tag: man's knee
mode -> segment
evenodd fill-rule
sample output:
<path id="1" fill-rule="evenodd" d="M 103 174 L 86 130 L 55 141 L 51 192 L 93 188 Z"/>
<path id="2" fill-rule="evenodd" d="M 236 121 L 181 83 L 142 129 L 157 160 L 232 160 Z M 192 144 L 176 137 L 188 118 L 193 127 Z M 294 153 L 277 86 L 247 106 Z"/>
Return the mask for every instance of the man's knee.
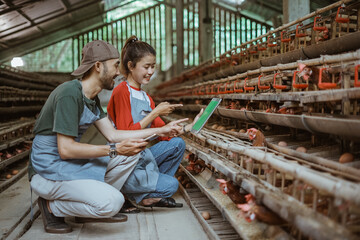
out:
<path id="1" fill-rule="evenodd" d="M 54 181 L 48 180 L 42 177 L 38 174 L 37 174 L 33 176 L 30 182 L 31 189 L 33 190 L 35 194 L 45 199 L 52 199 L 52 197 L 53 187 Z"/>
<path id="2" fill-rule="evenodd" d="M 125 200 L 123 195 L 118 191 L 114 191 L 113 193 L 109 194 L 109 196 L 105 200 L 100 203 L 96 209 L 98 215 L 104 217 L 109 217 L 113 216 L 118 213 L 123 205 Z"/>

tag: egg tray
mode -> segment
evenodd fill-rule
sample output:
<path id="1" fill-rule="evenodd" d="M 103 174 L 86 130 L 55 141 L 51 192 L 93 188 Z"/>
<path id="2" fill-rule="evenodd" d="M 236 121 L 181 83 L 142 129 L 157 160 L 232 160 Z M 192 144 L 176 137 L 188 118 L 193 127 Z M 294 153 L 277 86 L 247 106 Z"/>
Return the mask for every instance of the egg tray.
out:
<path id="1" fill-rule="evenodd" d="M 35 123 L 35 119 L 29 119 L 24 122 L 23 121 L 15 122 L 11 122 L 8 124 L 1 124 L 4 126 L 0 128 L 0 150 L 2 150 L 9 147 L 14 145 L 13 141 L 18 142 L 18 139 L 27 138 L 32 135 L 32 130 Z"/>
<path id="2" fill-rule="evenodd" d="M 7 179 L 6 180 L 6 175 L 10 174 L 9 173 L 9 171 L 1 172 L 0 175 L 0 193 L 15 183 L 19 180 L 25 175 L 27 174 L 28 170 L 27 163 L 26 165 L 27 160 L 26 162 L 22 164 L 18 164 L 18 167 L 21 168 L 18 173 L 11 176 L 11 178 Z"/>
<path id="3" fill-rule="evenodd" d="M 243 217 L 239 216 L 239 211 L 230 199 L 219 191 L 218 188 L 209 187 L 206 180 L 203 176 L 204 174 L 193 176 L 190 172 L 186 170 L 183 164 L 181 164 L 180 168 L 192 182 L 195 186 L 188 188 L 180 187 L 186 201 L 188 202 L 199 221 L 207 233 L 207 229 L 212 229 L 212 225 L 216 227 L 219 231 L 234 232 L 237 234 L 234 234 L 235 239 L 248 239 L 246 240 L 257 239 L 261 240 L 266 239 L 273 239 L 280 236 L 285 237 L 284 239 L 292 239 L 283 230 L 276 226 L 271 226 L 257 221 L 250 223 L 246 221 Z M 210 220 L 204 220 L 200 213 L 200 212 L 205 210 L 210 212 L 212 217 Z M 210 230 L 209 235 L 217 234 L 217 230 Z M 208 236 L 212 239 L 223 239 L 221 236 L 215 237 Z M 194 194 L 198 198 L 194 200 L 191 199 Z M 207 207 L 211 205 L 211 210 Z M 229 234 L 225 234 L 226 237 Z"/>
<path id="4" fill-rule="evenodd" d="M 20 86 L 18 85 L 24 86 L 28 89 L 31 85 L 31 88 L 36 87 L 33 89 L 50 90 L 50 91 L 53 89 L 61 83 L 59 80 L 51 79 L 47 76 L 31 72 L 26 72 L 10 66 L 1 64 L 0 67 L 0 82 L 5 81 L 11 86 Z M 3 84 L 3 86 L 5 85 L 9 85 L 7 84 Z"/>
<path id="5" fill-rule="evenodd" d="M 354 141 L 360 141 L 360 135 L 358 134 L 360 131 L 360 119 L 356 117 L 352 118 L 353 117 L 346 118 L 339 116 L 308 114 L 295 115 L 293 114 L 287 114 L 267 113 L 263 111 L 235 110 L 222 107 L 218 107 L 213 114 L 223 118 L 259 123 L 272 124 L 284 127 L 287 127 L 305 130 L 311 133 L 315 133 L 319 134 L 322 133 L 334 135 L 347 139 L 350 139 Z M 198 112 L 207 105 L 198 105 L 192 104 L 190 105 L 185 105 L 181 108 L 183 112 Z M 191 114 L 182 114 L 186 116 Z"/>
<path id="6" fill-rule="evenodd" d="M 316 173 L 312 170 L 296 165 L 293 172 L 283 171 L 292 163 L 279 162 L 280 165 L 275 164 L 272 160 L 267 161 L 267 155 L 253 156 L 252 151 L 261 151 L 260 147 L 256 149 L 243 150 L 241 155 L 251 155 L 255 162 L 259 161 L 263 164 L 266 162 L 268 169 L 264 180 L 256 174 L 247 171 L 255 168 L 246 166 L 244 168 L 211 150 L 208 146 L 201 146 L 191 140 L 186 140 L 188 150 L 196 155 L 207 163 L 212 165 L 215 169 L 223 174 L 260 200 L 263 204 L 286 220 L 296 228 L 303 234 L 311 237 L 314 239 L 326 239 L 330 236 L 322 236 L 317 233 L 322 231 L 329 232 L 329 228 L 336 232 L 329 234 L 334 237 L 340 232 L 348 239 L 357 239 L 352 233 L 340 224 L 345 224 L 344 220 L 349 219 L 344 216 L 354 216 L 348 213 L 349 209 L 341 211 L 334 205 L 330 204 L 332 209 L 327 216 L 310 208 L 304 201 L 307 191 L 306 189 L 301 187 L 305 184 L 323 189 L 323 181 L 327 181 L 328 175 L 319 173 L 321 172 Z M 285 193 L 286 189 L 284 185 L 285 181 L 288 176 L 293 176 L 289 178 L 295 185 L 295 191 L 289 194 Z M 342 196 L 341 190 L 345 190 L 348 183 L 344 183 L 340 189 L 336 189 L 335 193 L 337 197 Z M 308 172 L 312 172 L 317 182 L 312 182 L 310 178 L 305 177 Z M 336 200 L 331 196 L 331 193 L 327 193 L 326 197 L 332 204 Z M 314 193 L 319 200 L 323 192 L 316 190 Z M 346 195 L 345 198 L 352 200 L 352 196 Z M 335 224 L 334 219 L 340 220 L 340 223 Z M 257 173 L 264 173 L 265 167 Z M 309 225 L 304 223 L 303 221 L 313 222 Z M 280 177 L 279 181 L 275 181 L 278 175 Z M 219 148 L 224 147 L 219 144 Z M 337 215 L 339 212 L 342 217 Z M 357 208 L 355 203 L 353 207 Z M 343 182 L 340 178 L 338 181 Z M 225 151 L 229 153 L 229 149 Z"/>
<path id="7" fill-rule="evenodd" d="M 233 240 L 242 239 L 234 229 L 230 223 L 224 218 L 222 214 L 206 196 L 200 190 L 195 184 L 191 184 L 191 187 L 186 187 L 181 184 L 180 183 L 179 188 L 187 203 L 188 203 L 194 214 L 210 239 Z M 204 212 L 208 212 L 210 215 L 210 219 L 205 219 L 200 215 Z M 182 169 L 184 167 L 179 167 Z"/>
<path id="8" fill-rule="evenodd" d="M 299 59 L 303 59 L 319 57 L 322 53 L 334 54 L 354 50 L 358 48 L 359 21 L 358 17 L 359 6 L 356 1 L 340 1 L 311 13 L 296 20 L 279 27 L 230 50 L 189 70 L 185 71 L 171 80 L 160 85 L 157 89 L 165 89 L 179 82 L 209 80 L 255 69 L 264 66 L 274 65 L 274 63 L 285 63 Z M 342 31 L 344 23 L 338 23 L 338 10 L 346 11 L 346 31 Z M 313 24 L 302 25 L 304 20 L 313 21 Z M 342 4 L 346 4 L 345 8 Z M 323 33 L 329 33 L 328 35 Z"/>

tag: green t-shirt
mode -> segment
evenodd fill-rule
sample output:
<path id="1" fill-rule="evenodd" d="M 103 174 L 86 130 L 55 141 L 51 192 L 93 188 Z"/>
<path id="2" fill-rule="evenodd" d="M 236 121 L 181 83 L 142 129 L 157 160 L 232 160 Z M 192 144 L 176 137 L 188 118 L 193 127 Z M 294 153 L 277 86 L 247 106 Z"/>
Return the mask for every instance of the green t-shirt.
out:
<path id="1" fill-rule="evenodd" d="M 41 111 L 33 130 L 34 134 L 45 135 L 54 135 L 57 133 L 70 136 L 77 137 L 80 118 L 84 109 L 84 102 L 89 109 L 94 113 L 95 113 L 97 106 L 100 111 L 100 119 L 106 116 L 100 104 L 99 98 L 97 96 L 92 100 L 85 97 L 82 93 L 82 86 L 79 80 L 75 79 L 64 83 L 60 85 L 51 93 Z"/>

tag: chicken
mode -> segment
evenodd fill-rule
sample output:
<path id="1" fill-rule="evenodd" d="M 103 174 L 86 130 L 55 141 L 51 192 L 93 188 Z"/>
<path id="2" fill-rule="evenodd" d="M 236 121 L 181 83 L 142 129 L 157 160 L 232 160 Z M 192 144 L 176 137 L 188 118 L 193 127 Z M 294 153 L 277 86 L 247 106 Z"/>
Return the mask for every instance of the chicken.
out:
<path id="1" fill-rule="evenodd" d="M 12 157 L 13 155 L 10 153 L 6 151 L 5 159 L 8 159 Z"/>
<path id="2" fill-rule="evenodd" d="M 204 161 L 202 160 L 197 160 L 194 162 L 190 162 L 190 163 L 186 168 L 191 174 L 195 175 L 200 173 L 205 170 L 206 165 Z"/>
<path id="3" fill-rule="evenodd" d="M 300 201 L 301 201 L 301 191 L 303 191 L 303 199 L 302 201 L 309 207 L 313 207 L 314 199 L 314 189 L 310 186 L 307 184 L 301 183 L 303 184 L 297 184 L 296 189 L 294 184 L 292 184 L 284 188 L 283 192 L 291 196 Z M 326 197 L 319 197 L 317 198 L 316 209 L 317 211 L 323 214 L 327 214 L 328 206 L 328 201 Z"/>
<path id="4" fill-rule="evenodd" d="M 302 63 L 299 63 L 298 66 L 299 70 L 299 74 L 298 76 L 303 78 L 305 80 L 309 80 L 309 82 L 314 83 L 312 84 L 318 85 L 320 72 L 320 69 L 314 66 L 308 66 Z M 322 73 L 322 82 L 332 82 L 332 76 L 331 74 L 335 72 L 331 69 L 324 69 Z"/>
<path id="5" fill-rule="evenodd" d="M 205 169 L 206 165 L 204 161 L 199 159 L 193 154 L 189 154 L 186 158 L 189 160 L 189 165 L 185 168 L 192 174 L 196 174 L 200 173 Z"/>
<path id="6" fill-rule="evenodd" d="M 268 224 L 274 225 L 278 225 L 283 224 L 286 222 L 278 216 L 278 215 L 262 205 L 256 204 L 254 196 L 250 194 L 249 194 L 245 196 L 245 198 L 247 203 L 245 204 L 238 204 L 237 207 L 241 210 L 244 215 L 246 220 L 249 222 L 253 221 L 254 219 L 258 219 L 258 220 Z"/>
<path id="7" fill-rule="evenodd" d="M 278 105 L 274 103 L 271 103 L 270 108 L 269 106 L 266 110 L 266 113 L 274 113 L 278 112 Z"/>
<path id="8" fill-rule="evenodd" d="M 231 200 L 236 204 L 242 204 L 246 202 L 245 195 L 240 193 L 240 187 L 235 185 L 232 181 L 226 181 L 223 179 L 215 179 L 221 184 L 219 185 L 220 189 L 224 195 L 228 195 Z"/>
<path id="9" fill-rule="evenodd" d="M 25 143 L 24 145 L 24 149 L 27 150 L 29 150 L 31 148 L 31 144 Z"/>
<path id="10" fill-rule="evenodd" d="M 230 109 L 240 109 L 240 102 L 238 101 L 231 101 L 230 105 L 227 107 Z"/>
<path id="11" fill-rule="evenodd" d="M 22 149 L 16 148 L 15 150 L 17 154 L 22 153 L 24 151 Z"/>
<path id="12" fill-rule="evenodd" d="M 248 133 L 249 139 L 253 142 L 253 146 L 266 146 L 266 142 L 265 137 L 261 131 L 257 129 L 253 128 L 251 128 L 247 130 L 247 135 Z"/>
<path id="13" fill-rule="evenodd" d="M 325 41 L 325 40 L 329 39 L 329 30 L 327 28 L 323 31 L 319 32 L 318 36 L 315 38 L 316 43 L 317 42 L 321 41 Z"/>

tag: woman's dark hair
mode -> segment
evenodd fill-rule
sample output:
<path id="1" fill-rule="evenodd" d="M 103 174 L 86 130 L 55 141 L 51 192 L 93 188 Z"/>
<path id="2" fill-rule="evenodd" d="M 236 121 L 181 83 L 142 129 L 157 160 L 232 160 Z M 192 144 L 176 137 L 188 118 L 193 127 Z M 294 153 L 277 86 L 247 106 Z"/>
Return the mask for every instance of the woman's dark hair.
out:
<path id="1" fill-rule="evenodd" d="M 140 41 L 137 37 L 133 35 L 126 41 L 124 47 L 122 48 L 121 55 L 120 72 L 126 77 L 127 77 L 130 71 L 128 67 L 128 62 L 132 61 L 132 67 L 135 67 L 137 63 L 138 62 L 144 57 L 148 55 L 152 55 L 156 56 L 156 52 L 154 48 L 146 42 Z"/>

